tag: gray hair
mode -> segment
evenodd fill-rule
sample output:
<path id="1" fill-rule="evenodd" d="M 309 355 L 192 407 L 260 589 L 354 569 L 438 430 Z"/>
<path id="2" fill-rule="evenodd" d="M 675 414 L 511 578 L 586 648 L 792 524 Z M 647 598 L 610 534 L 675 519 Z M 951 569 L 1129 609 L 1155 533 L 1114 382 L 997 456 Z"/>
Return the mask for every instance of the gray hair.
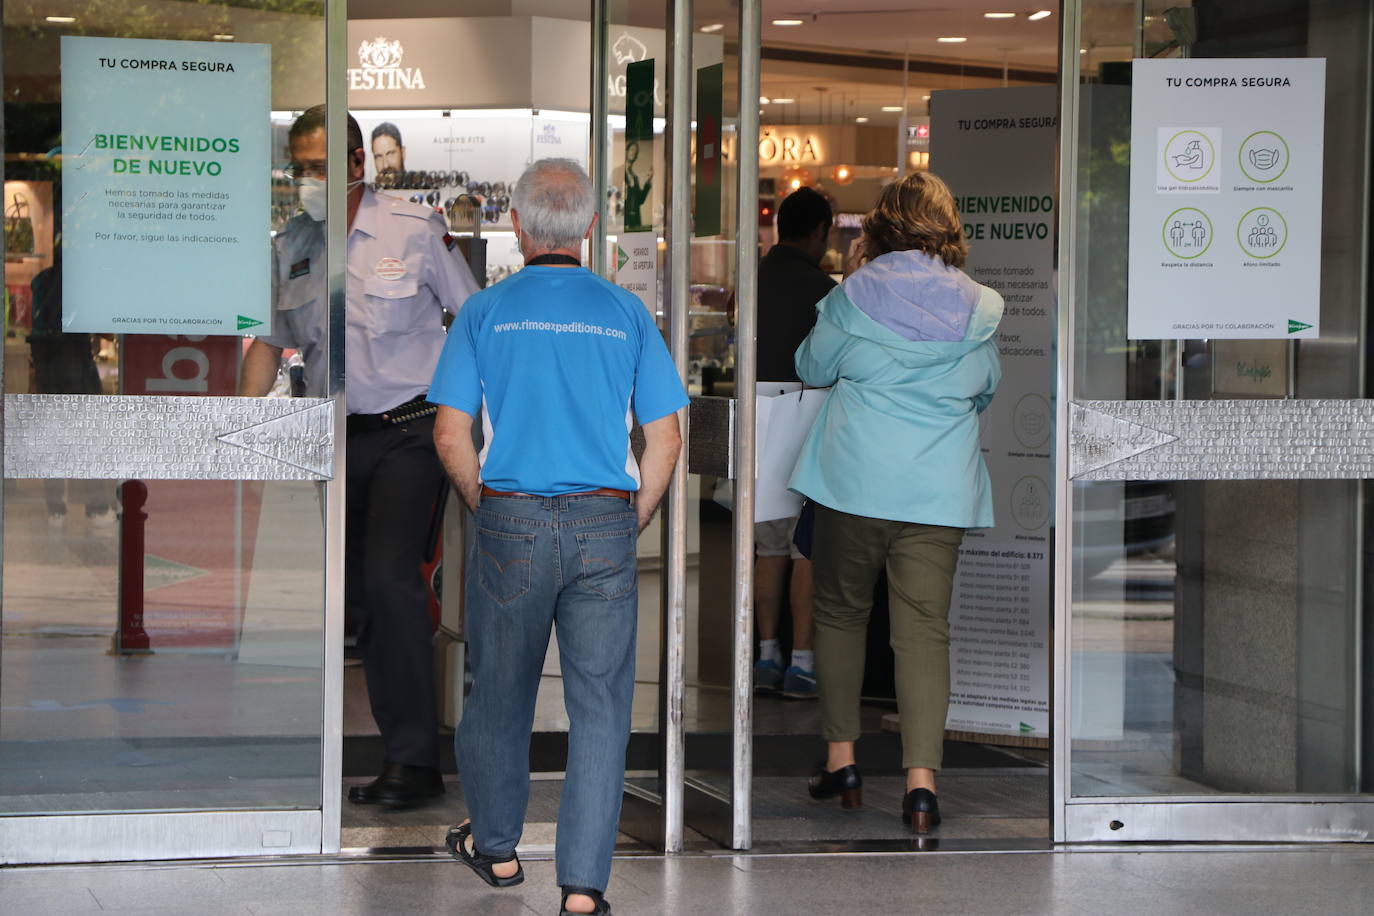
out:
<path id="1" fill-rule="evenodd" d="M 520 177 L 514 191 L 512 205 L 518 213 L 522 231 L 540 249 L 578 248 L 585 235 L 595 212 L 595 202 L 591 179 L 575 160 L 564 158 L 545 158 L 532 163 Z"/>

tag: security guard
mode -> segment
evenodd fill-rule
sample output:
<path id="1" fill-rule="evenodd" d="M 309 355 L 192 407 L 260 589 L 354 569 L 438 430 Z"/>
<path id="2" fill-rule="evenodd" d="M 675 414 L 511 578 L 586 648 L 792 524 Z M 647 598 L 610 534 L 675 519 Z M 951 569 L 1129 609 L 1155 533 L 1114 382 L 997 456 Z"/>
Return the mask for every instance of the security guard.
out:
<path id="1" fill-rule="evenodd" d="M 362 185 L 365 155 L 360 127 L 348 116 L 346 352 L 347 392 L 347 537 L 346 604 L 357 626 L 372 712 L 385 744 L 386 764 L 378 779 L 349 790 L 352 802 L 402 808 L 441 795 L 429 596 L 420 569 L 428 526 L 443 475 L 433 445 L 433 409 L 424 398 L 445 339 L 442 310 L 455 313 L 478 285 L 452 245 L 442 216 L 424 206 L 380 196 Z M 325 282 L 326 133 L 323 105 L 302 113 L 289 131 L 288 144 L 302 209 L 274 240 L 274 318 L 272 332 L 254 340 L 244 359 L 240 395 L 265 396 L 275 380 L 283 347 L 302 351 L 307 396 L 327 395 L 327 293 Z"/>

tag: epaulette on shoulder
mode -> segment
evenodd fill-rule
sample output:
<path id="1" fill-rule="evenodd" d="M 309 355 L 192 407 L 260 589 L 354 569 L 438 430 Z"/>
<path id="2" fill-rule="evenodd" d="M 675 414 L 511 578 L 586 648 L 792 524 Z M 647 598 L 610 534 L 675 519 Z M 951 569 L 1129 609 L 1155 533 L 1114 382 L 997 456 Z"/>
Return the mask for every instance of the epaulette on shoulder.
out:
<path id="1" fill-rule="evenodd" d="M 397 198 L 391 198 L 388 208 L 392 214 L 423 219 L 430 219 L 438 212 L 428 206 Z"/>

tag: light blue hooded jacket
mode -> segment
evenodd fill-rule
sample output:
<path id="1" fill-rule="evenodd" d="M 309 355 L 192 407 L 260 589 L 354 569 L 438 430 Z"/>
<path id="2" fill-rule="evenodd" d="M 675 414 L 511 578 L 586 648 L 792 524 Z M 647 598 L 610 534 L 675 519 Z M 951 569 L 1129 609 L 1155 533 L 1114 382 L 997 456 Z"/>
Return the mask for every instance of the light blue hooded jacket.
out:
<path id="1" fill-rule="evenodd" d="M 964 528 L 991 527 L 994 521 L 990 479 L 980 450 L 978 414 L 990 403 L 1001 375 L 995 334 L 1003 312 L 1002 296 L 936 258 L 916 250 L 886 253 L 863 266 L 818 303 L 819 321 L 794 356 L 799 377 L 811 387 L 833 386 L 801 451 L 789 487 L 826 507 L 871 518 Z"/>

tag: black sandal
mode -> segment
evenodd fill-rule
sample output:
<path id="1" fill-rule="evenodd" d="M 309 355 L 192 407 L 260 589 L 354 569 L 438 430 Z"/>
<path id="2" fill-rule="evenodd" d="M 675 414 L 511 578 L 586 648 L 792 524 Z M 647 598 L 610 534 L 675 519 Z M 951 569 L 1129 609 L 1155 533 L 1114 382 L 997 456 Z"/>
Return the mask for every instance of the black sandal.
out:
<path id="1" fill-rule="evenodd" d="M 563 893 L 560 916 L 584 916 L 584 914 L 573 913 L 567 909 L 567 898 L 572 895 L 583 895 L 593 898 L 596 907 L 590 916 L 611 916 L 611 907 L 604 897 L 601 891 L 589 888 L 572 886 L 562 886 Z"/>
<path id="2" fill-rule="evenodd" d="M 520 884 L 524 879 L 523 869 L 519 864 L 518 855 L 514 852 L 503 858 L 486 855 L 476 850 L 475 845 L 469 850 L 467 841 L 471 836 L 471 826 L 470 822 L 449 828 L 446 840 L 447 847 L 451 855 L 468 866 L 483 880 L 492 887 L 508 887 Z M 512 862 L 517 862 L 517 871 L 509 877 L 498 877 L 492 869 L 492 865 Z"/>

